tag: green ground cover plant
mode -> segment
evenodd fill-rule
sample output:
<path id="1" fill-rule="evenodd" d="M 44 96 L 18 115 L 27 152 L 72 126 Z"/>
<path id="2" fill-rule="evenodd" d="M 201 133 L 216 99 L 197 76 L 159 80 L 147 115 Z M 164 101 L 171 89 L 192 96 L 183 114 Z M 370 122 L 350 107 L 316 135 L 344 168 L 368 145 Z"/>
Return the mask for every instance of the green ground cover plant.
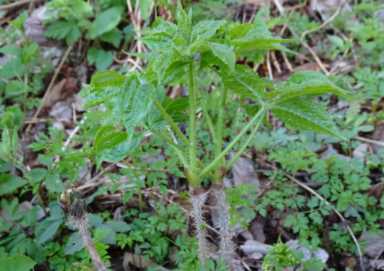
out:
<path id="1" fill-rule="evenodd" d="M 177 24 L 159 20 L 142 38 L 150 51 L 147 57 L 148 65 L 145 71 L 124 76 L 112 71 L 95 74 L 92 79 L 89 94 L 92 103 L 107 105 L 108 115 L 112 117 L 103 119 L 108 124 L 122 124 L 128 134 L 134 133 L 134 129 L 140 128 L 140 133 L 150 132 L 161 137 L 171 148 L 178 158 L 183 174 L 190 186 L 190 196 L 196 228 L 196 234 L 199 244 L 199 257 L 201 265 L 205 265 L 208 255 L 203 208 L 209 193 L 203 187 L 208 183 L 212 185 L 211 193 L 216 199 L 216 208 L 220 210 L 218 227 L 220 236 L 219 254 L 228 266 L 232 266 L 233 249 L 232 236 L 229 226 L 229 209 L 223 186 L 223 178 L 237 160 L 246 150 L 268 113 L 271 113 L 290 127 L 296 129 L 310 130 L 342 138 L 325 109 L 314 104 L 315 96 L 329 93 L 345 97 L 347 92 L 336 86 L 319 73 L 304 72 L 295 74 L 285 82 L 275 83 L 259 77 L 244 65 L 237 65 L 236 60 L 242 57 L 249 57 L 254 60 L 260 59 L 269 49 L 279 49 L 286 40 L 273 37 L 259 15 L 255 17 L 254 23 L 242 24 L 218 20 L 203 21 L 193 24 L 191 14 L 179 8 L 177 12 Z M 236 103 L 236 110 L 246 110 L 249 115 L 249 122 L 241 128 L 240 133 L 224 134 L 224 126 L 234 117 L 227 114 L 227 109 L 232 103 Z M 165 88 L 178 84 L 188 91 L 187 97 L 181 97 L 171 100 L 165 96 Z M 119 144 L 127 138 L 119 130 L 108 136 L 108 140 L 101 143 L 115 145 Z M 209 141 L 202 143 L 201 136 L 203 130 L 208 131 Z M 180 128 L 184 122 L 188 123 L 184 133 Z M 116 104 L 122 100 L 124 104 Z M 207 73 L 210 78 L 205 80 Z"/>

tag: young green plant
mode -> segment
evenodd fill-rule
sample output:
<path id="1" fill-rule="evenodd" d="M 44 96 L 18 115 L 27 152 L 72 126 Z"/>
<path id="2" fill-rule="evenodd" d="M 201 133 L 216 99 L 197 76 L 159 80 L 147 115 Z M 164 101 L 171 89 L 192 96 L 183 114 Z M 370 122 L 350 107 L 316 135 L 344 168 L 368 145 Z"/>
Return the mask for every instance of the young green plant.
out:
<path id="1" fill-rule="evenodd" d="M 218 210 L 216 227 L 220 236 L 219 255 L 231 270 L 235 267 L 234 252 L 229 224 L 229 210 L 224 189 L 223 179 L 233 165 L 247 149 L 267 115 L 271 114 L 282 121 L 291 128 L 328 134 L 342 138 L 324 107 L 320 105 L 315 96 L 329 93 L 345 97 L 345 91 L 332 84 L 327 78 L 318 73 L 304 72 L 295 74 L 285 82 L 274 83 L 260 78 L 249 66 L 237 64 L 237 59 L 246 59 L 256 65 L 260 63 L 268 50 L 276 50 L 285 48 L 280 44 L 288 41 L 272 36 L 260 15 L 256 16 L 253 23 L 235 23 L 222 20 L 206 20 L 193 24 L 191 16 L 179 7 L 176 18 L 176 24 L 162 20 L 155 21 L 154 26 L 143 35 L 143 41 L 149 51 L 146 56 L 147 66 L 141 73 L 135 72 L 124 76 L 114 72 L 97 73 L 92 79 L 91 90 L 96 90 L 96 96 L 104 96 L 98 102 L 110 102 L 111 97 L 129 97 L 122 106 L 126 115 L 120 117 L 124 120 L 123 125 L 129 134 L 150 130 L 153 137 L 161 137 L 172 149 L 179 160 L 190 187 L 190 197 L 198 242 L 200 263 L 204 267 L 209 257 L 205 228 L 207 224 L 204 217 L 203 208 L 209 193 L 213 196 L 216 202 L 214 207 Z M 249 114 L 249 120 L 238 133 L 225 131 L 239 110 Z M 172 98 L 166 96 L 166 90 L 180 88 L 186 93 Z M 134 104 L 135 100 L 142 103 L 143 99 L 148 103 L 145 107 Z M 209 132 L 209 140 L 203 140 L 204 131 Z M 207 191 L 204 184 L 211 184 L 211 189 Z M 104 94 L 100 94 L 100 90 L 104 90 Z"/>

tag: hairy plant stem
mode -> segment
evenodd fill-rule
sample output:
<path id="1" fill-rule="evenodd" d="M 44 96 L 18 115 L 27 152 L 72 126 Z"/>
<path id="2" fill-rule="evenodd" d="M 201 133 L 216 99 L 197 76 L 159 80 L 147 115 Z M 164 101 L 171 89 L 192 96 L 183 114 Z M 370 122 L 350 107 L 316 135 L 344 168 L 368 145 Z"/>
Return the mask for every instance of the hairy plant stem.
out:
<path id="1" fill-rule="evenodd" d="M 190 107 L 189 116 L 189 127 L 188 131 L 189 137 L 189 180 L 191 185 L 195 186 L 199 185 L 197 178 L 197 132 L 196 121 L 197 101 L 197 91 L 195 85 L 195 74 L 194 65 L 192 61 L 189 65 L 189 80 L 188 84 L 189 98 L 189 109 Z"/>
<path id="2" fill-rule="evenodd" d="M 154 100 L 154 103 L 155 105 L 158 109 L 160 113 L 168 124 L 172 130 L 175 134 L 175 135 L 179 137 L 183 144 L 187 145 L 189 144 L 188 140 L 185 136 L 181 131 L 176 123 L 172 118 L 166 111 L 162 105 L 158 100 Z"/>
<path id="3" fill-rule="evenodd" d="M 224 88 L 221 97 L 220 105 L 219 109 L 217 122 L 216 127 L 216 135 L 214 139 L 215 158 L 216 157 L 218 157 L 222 151 L 223 147 L 224 135 L 224 128 L 225 110 L 225 106 L 228 92 L 226 88 Z M 220 181 L 221 179 L 221 175 L 222 175 L 220 166 L 223 166 L 225 161 L 224 162 L 224 157 L 219 160 L 219 165 L 216 169 L 214 175 L 214 180 L 216 181 Z"/>
<path id="4" fill-rule="evenodd" d="M 263 111 L 259 118 L 251 132 L 248 136 L 244 143 L 240 146 L 239 150 L 233 155 L 231 159 L 226 165 L 226 170 L 228 170 L 232 168 L 232 167 L 244 152 L 245 150 L 249 145 L 252 139 L 255 137 L 256 133 L 260 126 L 262 122 L 264 116 L 264 112 Z"/>
<path id="5" fill-rule="evenodd" d="M 206 201 L 208 194 L 207 192 L 196 189 L 192 189 L 190 192 L 190 199 L 192 206 L 192 215 L 194 220 L 195 228 L 195 234 L 198 241 L 198 255 L 200 264 L 203 269 L 206 265 L 209 253 L 209 249 L 206 237 L 206 231 L 205 227 L 203 207 Z"/>
<path id="6" fill-rule="evenodd" d="M 216 169 L 220 162 L 232 149 L 242 138 L 253 126 L 257 123 L 264 114 L 266 110 L 262 107 L 258 112 L 251 120 L 251 121 L 247 123 L 240 132 L 227 146 L 210 164 L 203 169 L 199 176 L 201 178 L 208 174 L 211 170 Z M 247 140 L 247 146 L 249 142 Z"/>
<path id="7" fill-rule="evenodd" d="M 87 220 L 85 215 L 80 216 L 82 217 L 73 217 L 73 219 L 84 244 L 84 246 L 87 250 L 91 259 L 92 263 L 97 271 L 108 271 L 97 251 L 94 244 L 90 233 L 88 229 L 88 225 Z"/>
<path id="8" fill-rule="evenodd" d="M 215 227 L 218 228 L 219 234 L 220 234 L 219 255 L 224 261 L 230 270 L 232 270 L 232 266 L 234 262 L 234 258 L 235 254 L 234 249 L 234 245 L 232 241 L 233 233 L 230 229 L 229 223 L 230 215 L 223 184 L 218 181 L 212 188 L 212 193 L 216 201 L 215 207 L 216 211 Z"/>

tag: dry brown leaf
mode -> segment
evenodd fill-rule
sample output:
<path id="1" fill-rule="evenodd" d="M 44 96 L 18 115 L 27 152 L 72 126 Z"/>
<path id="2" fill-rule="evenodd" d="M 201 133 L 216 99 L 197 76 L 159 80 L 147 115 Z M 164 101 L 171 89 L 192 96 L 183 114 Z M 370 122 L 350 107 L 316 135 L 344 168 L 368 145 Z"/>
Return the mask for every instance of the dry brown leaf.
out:
<path id="1" fill-rule="evenodd" d="M 24 24 L 25 32 L 26 36 L 40 45 L 45 45 L 48 41 L 44 34 L 44 30 L 43 21 L 46 15 L 46 7 L 44 6 L 34 10 L 31 15 L 27 18 Z"/>
<path id="2" fill-rule="evenodd" d="M 311 0 L 310 3 L 310 8 L 312 12 L 318 12 L 321 16 L 324 21 L 328 19 L 338 10 L 341 5 L 342 7 L 341 12 L 351 11 L 352 10 L 350 5 L 345 1 L 347 0 Z"/>
<path id="3" fill-rule="evenodd" d="M 66 82 L 66 79 L 62 79 L 62 80 L 54 85 L 45 101 L 43 105 L 43 107 L 50 107 L 55 103 L 61 99 L 62 99 L 62 91 Z"/>
<path id="4" fill-rule="evenodd" d="M 370 232 L 364 232 L 360 238 L 360 240 L 364 245 L 364 251 L 365 255 L 366 255 L 372 259 L 376 259 L 379 258 L 384 251 L 384 231 L 379 231 L 381 232 L 374 232 L 376 233 Z"/>
<path id="5" fill-rule="evenodd" d="M 237 186 L 245 184 L 250 185 L 254 185 L 257 187 L 261 186 L 259 181 L 252 161 L 246 158 L 241 157 L 234 165 L 232 170 L 233 176 L 233 182 L 234 186 Z"/>
<path id="6" fill-rule="evenodd" d="M 381 122 L 376 125 L 375 130 L 372 136 L 372 139 L 377 141 L 384 142 L 384 122 Z M 372 148 L 375 152 L 379 151 L 380 147 L 381 149 L 382 147 L 375 144 L 372 144 Z"/>

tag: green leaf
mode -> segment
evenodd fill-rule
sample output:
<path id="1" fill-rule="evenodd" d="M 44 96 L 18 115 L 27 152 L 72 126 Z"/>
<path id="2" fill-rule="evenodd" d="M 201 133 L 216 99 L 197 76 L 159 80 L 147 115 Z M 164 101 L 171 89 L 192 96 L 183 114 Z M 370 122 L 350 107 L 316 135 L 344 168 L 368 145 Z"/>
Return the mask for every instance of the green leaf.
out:
<path id="1" fill-rule="evenodd" d="M 45 242 L 52 239 L 58 230 L 60 226 L 64 223 L 64 213 L 61 207 L 58 203 L 53 203 L 49 204 L 50 216 L 37 224 L 35 236 L 36 234 L 37 240 L 37 242 L 40 244 L 46 243 Z"/>
<path id="2" fill-rule="evenodd" d="M 15 158 L 19 145 L 19 141 L 17 131 L 18 130 L 14 129 L 4 128 L 1 135 L 0 148 L 0 159 L 2 159 L 6 161 L 10 159 L 11 158 Z"/>
<path id="3" fill-rule="evenodd" d="M 28 271 L 33 269 L 33 268 L 36 264 L 32 259 L 24 255 L 17 255 L 13 256 L 5 257 L 0 258 L 0 271 Z"/>
<path id="4" fill-rule="evenodd" d="M 121 42 L 122 36 L 121 32 L 117 29 L 114 29 L 106 33 L 101 36 L 100 35 L 100 40 L 104 41 L 105 42 L 109 43 L 115 46 L 116 48 L 119 47 L 119 46 Z"/>
<path id="5" fill-rule="evenodd" d="M 114 29 L 119 23 L 121 19 L 121 17 L 122 9 L 118 7 L 113 7 L 104 11 L 96 17 L 95 21 L 91 24 L 89 31 L 89 36 L 91 39 L 95 39 L 103 34 L 108 32 Z"/>
<path id="6" fill-rule="evenodd" d="M 65 39 L 67 43 L 71 44 L 75 42 L 81 37 L 81 33 L 79 28 L 76 22 L 72 22 L 61 20 L 62 21 L 57 21 L 53 23 L 48 26 L 46 31 L 45 32 L 45 37 L 61 40 Z"/>
<path id="7" fill-rule="evenodd" d="M 97 70 L 106 70 L 113 62 L 113 56 L 112 52 L 106 51 L 96 48 L 93 47 L 88 50 L 87 57 L 87 59 L 90 64 L 95 64 Z"/>
<path id="8" fill-rule="evenodd" d="M 198 23 L 193 27 L 192 34 L 192 40 L 195 41 L 200 40 L 198 41 L 204 40 L 208 40 L 213 37 L 216 33 L 226 22 L 223 20 L 203 20 Z"/>
<path id="9" fill-rule="evenodd" d="M 344 138 L 339 132 L 330 118 L 328 113 L 320 103 L 312 100 L 301 98 L 293 100 L 289 100 L 274 106 L 272 109 L 272 113 L 289 127 L 294 129 L 311 131 L 331 135 L 343 139 Z"/>
<path id="10" fill-rule="evenodd" d="M 45 181 L 46 188 L 47 188 L 49 192 L 54 193 L 59 193 L 63 192 L 65 188 L 63 183 L 58 173 L 51 173 L 46 176 Z"/>
<path id="11" fill-rule="evenodd" d="M 10 97 L 14 97 L 27 93 L 30 88 L 29 87 L 29 86 L 22 81 L 16 80 L 11 80 L 6 86 L 5 93 L 5 97 L 10 98 Z"/>
<path id="12" fill-rule="evenodd" d="M 140 6 L 140 12 L 142 19 L 147 20 L 151 14 L 152 13 L 152 9 L 154 6 L 154 0 L 141 0 L 137 2 Z"/>
<path id="13" fill-rule="evenodd" d="M 260 101 L 262 100 L 265 94 L 265 89 L 271 85 L 268 82 L 262 79 L 251 69 L 240 66 L 237 66 L 235 72 L 231 74 L 225 73 L 221 76 L 225 87 L 233 92 L 237 95 L 242 99 L 250 99 Z"/>
<path id="14" fill-rule="evenodd" d="M 187 13 L 182 7 L 179 1 L 178 4 L 176 12 L 176 17 L 177 25 L 179 29 L 184 36 L 189 38 L 191 34 L 192 30 L 192 16 L 191 11 L 190 9 L 190 13 L 187 14 Z"/>
<path id="15" fill-rule="evenodd" d="M 7 175 L 0 175 L 0 196 L 11 194 L 28 183 L 23 179 L 17 176 Z"/>
<path id="16" fill-rule="evenodd" d="M 232 45 L 234 45 L 236 49 L 236 51 L 241 53 L 248 52 L 256 50 L 262 50 L 277 49 L 277 45 L 288 42 L 290 40 L 285 39 L 275 38 L 254 38 L 250 39 L 239 39 L 233 40 L 231 41 Z"/>
<path id="17" fill-rule="evenodd" d="M 64 247 L 64 251 L 65 255 L 72 255 L 81 250 L 84 246 L 84 244 L 82 238 L 78 232 L 75 232 L 71 234 L 66 243 Z"/>
<path id="18" fill-rule="evenodd" d="M 210 42 L 209 45 L 210 49 L 214 55 L 224 63 L 229 69 L 233 71 L 235 67 L 236 60 L 236 56 L 233 49 L 229 46 L 228 45 Z"/>
<path id="19" fill-rule="evenodd" d="M 100 90 L 105 89 L 111 87 L 121 87 L 123 86 L 126 79 L 126 77 L 122 75 L 115 71 L 99 71 L 101 72 L 96 72 L 92 77 L 90 85 L 95 90 Z"/>
<path id="20" fill-rule="evenodd" d="M 99 154 L 103 151 L 109 149 L 110 149 L 120 144 L 126 140 L 127 138 L 127 134 L 126 132 L 118 131 L 112 126 L 110 125 L 100 127 L 96 134 L 94 145 L 94 150 L 95 154 Z"/>
<path id="21" fill-rule="evenodd" d="M 347 91 L 340 88 L 335 85 L 326 77 L 320 73 L 314 72 L 300 72 L 293 75 L 288 81 L 281 85 L 277 86 L 277 90 L 270 93 L 275 103 L 285 102 L 285 101 L 303 96 L 312 96 L 326 94 L 331 94 L 344 97 L 348 97 Z"/>
<path id="22" fill-rule="evenodd" d="M 290 40 L 278 38 L 273 37 L 268 28 L 265 22 L 265 18 L 262 18 L 261 13 L 258 13 L 253 23 L 251 24 L 242 24 L 236 23 L 231 26 L 229 30 L 229 34 L 231 38 L 231 45 L 235 46 L 236 52 L 241 53 L 249 53 L 262 50 L 264 51 L 270 49 L 279 49 L 281 43 L 285 43 Z"/>

